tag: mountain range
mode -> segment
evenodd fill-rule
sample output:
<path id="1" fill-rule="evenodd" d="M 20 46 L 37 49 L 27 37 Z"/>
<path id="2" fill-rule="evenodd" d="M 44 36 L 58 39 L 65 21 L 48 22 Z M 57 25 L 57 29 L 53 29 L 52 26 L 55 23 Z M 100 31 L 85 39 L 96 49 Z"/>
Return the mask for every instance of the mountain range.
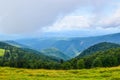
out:
<path id="1" fill-rule="evenodd" d="M 22 68 L 32 68 L 36 69 L 36 68 L 55 69 L 75 69 L 84 68 L 101 67 L 105 67 L 118 66 L 120 63 L 119 64 L 120 58 L 119 59 L 120 53 L 120 37 L 119 39 L 120 33 L 116 33 L 118 34 L 113 34 L 101 36 L 93 37 L 89 37 L 79 38 L 81 37 L 75 38 L 49 38 L 31 39 L 14 40 L 14 41 L 9 40 L 1 41 L 0 44 L 0 66 L 6 66 Z M 36 44 L 39 49 L 39 45 L 41 49 L 42 50 L 35 49 L 31 46 L 30 45 L 36 46 L 32 44 Z M 22 45 L 22 41 L 24 42 Z M 29 45 L 25 45 L 28 44 L 29 42 Z M 72 44 L 72 48 L 71 46 Z M 67 52 L 68 50 L 68 54 Z M 40 42 L 42 43 L 39 43 Z M 27 44 L 24 44 L 25 43 Z M 70 53 L 71 52 L 73 53 Z"/>
<path id="2" fill-rule="evenodd" d="M 88 37 L 80 37 L 64 38 L 53 38 L 55 37 L 51 38 L 35 38 L 23 39 L 15 40 L 15 42 L 28 46 L 30 47 L 28 48 L 34 49 L 38 51 L 43 51 L 41 50 L 52 48 L 50 47 L 58 49 L 60 51 L 66 55 L 70 58 L 73 58 L 80 54 L 82 51 L 86 49 L 92 45 L 102 42 L 109 42 L 113 43 L 120 44 L 120 33 L 115 33 L 117 34 L 112 34 L 100 36 Z"/>

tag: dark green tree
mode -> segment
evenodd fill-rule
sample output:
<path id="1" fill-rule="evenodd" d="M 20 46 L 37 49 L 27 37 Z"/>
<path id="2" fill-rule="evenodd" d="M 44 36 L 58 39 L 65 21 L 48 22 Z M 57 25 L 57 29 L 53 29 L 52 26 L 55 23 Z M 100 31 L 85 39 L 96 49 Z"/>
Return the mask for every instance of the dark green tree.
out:
<path id="1" fill-rule="evenodd" d="M 78 69 L 82 69 L 85 68 L 84 60 L 82 59 L 81 59 L 77 61 L 77 67 Z"/>
<path id="2" fill-rule="evenodd" d="M 102 63 L 101 59 L 97 57 L 93 62 L 92 65 L 92 67 L 102 67 L 103 66 Z"/>

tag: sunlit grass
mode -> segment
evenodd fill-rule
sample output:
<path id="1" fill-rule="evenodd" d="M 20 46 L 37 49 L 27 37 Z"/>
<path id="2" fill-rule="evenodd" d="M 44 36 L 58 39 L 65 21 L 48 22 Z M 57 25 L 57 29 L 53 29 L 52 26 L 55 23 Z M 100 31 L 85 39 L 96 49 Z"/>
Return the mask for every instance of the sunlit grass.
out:
<path id="1" fill-rule="evenodd" d="M 75 70 L 49 70 L 39 69 L 35 70 L 29 69 L 20 69 L 14 68 L 4 67 L 0 67 L 0 80 L 120 80 L 120 67 L 104 68 L 89 69 Z"/>
<path id="2" fill-rule="evenodd" d="M 4 54 L 5 49 L 4 51 L 4 49 L 0 49 L 0 56 L 3 56 Z"/>

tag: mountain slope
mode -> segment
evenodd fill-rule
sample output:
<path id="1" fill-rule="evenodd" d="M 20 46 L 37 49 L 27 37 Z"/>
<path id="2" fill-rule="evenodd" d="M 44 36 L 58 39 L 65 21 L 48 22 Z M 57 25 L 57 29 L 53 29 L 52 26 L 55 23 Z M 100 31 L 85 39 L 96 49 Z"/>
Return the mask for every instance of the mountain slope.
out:
<path id="1" fill-rule="evenodd" d="M 100 51 L 95 52 L 90 55 L 86 55 L 82 57 L 79 57 L 79 56 L 68 61 L 63 64 L 66 65 L 64 64 L 70 65 L 66 68 L 69 69 L 79 69 L 86 68 L 101 67 L 111 67 L 120 65 L 120 47 L 116 48 L 111 48 L 106 50 Z"/>
<path id="2" fill-rule="evenodd" d="M 101 42 L 103 43 L 99 43 L 92 46 L 82 52 L 78 57 L 82 57 L 88 55 L 92 55 L 90 54 L 95 53 L 99 51 L 103 51 L 114 48 L 119 48 L 120 46 L 119 44 L 112 43 L 108 42 Z"/>
<path id="3" fill-rule="evenodd" d="M 45 49 L 41 51 L 44 55 L 57 57 L 57 58 L 65 60 L 68 60 L 70 58 L 68 56 L 63 53 L 59 50 L 55 48 L 47 48 L 49 49 Z"/>
<path id="4" fill-rule="evenodd" d="M 2 41 L 9 44 L 10 45 L 15 46 L 21 48 L 30 48 L 28 46 L 21 44 L 11 40 L 6 40 L 8 41 Z"/>
<path id="5" fill-rule="evenodd" d="M 58 63 L 58 59 L 57 59 L 53 57 L 49 57 L 44 55 L 40 52 L 30 49 L 24 48 L 20 48 L 10 45 L 9 44 L 4 42 L 0 42 L 0 49 L 4 50 L 3 56 L 0 56 L 0 66 L 8 66 L 12 67 L 27 68 L 48 68 L 46 69 L 51 68 L 53 68 L 52 64 L 53 65 L 57 65 Z"/>
<path id="6" fill-rule="evenodd" d="M 118 34 L 113 34 L 101 36 L 91 37 L 85 37 L 69 38 L 42 38 L 26 39 L 17 40 L 15 41 L 21 44 L 26 45 L 32 48 L 33 49 L 40 51 L 40 50 L 49 48 L 53 47 L 58 49 L 64 53 L 71 58 L 76 57 L 78 55 L 80 55 L 78 54 L 92 45 L 102 42 L 110 42 L 120 44 L 120 33 L 116 33 Z"/>

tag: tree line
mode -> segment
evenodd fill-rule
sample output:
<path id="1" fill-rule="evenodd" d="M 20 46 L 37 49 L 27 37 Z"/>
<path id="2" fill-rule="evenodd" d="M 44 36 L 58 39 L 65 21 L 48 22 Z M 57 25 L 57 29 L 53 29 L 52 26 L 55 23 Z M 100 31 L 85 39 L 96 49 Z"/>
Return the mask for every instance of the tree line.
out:
<path id="1" fill-rule="evenodd" d="M 95 53 L 94 54 L 85 56 L 81 58 L 77 57 L 72 59 L 68 61 L 65 61 L 61 59 L 62 60 L 58 60 L 54 58 L 49 57 L 39 54 L 39 51 L 38 53 L 28 49 L 28 50 L 15 47 L 11 46 L 3 47 L 0 46 L 0 48 L 1 48 L 5 49 L 4 56 L 1 56 L 0 59 L 0 66 L 5 66 L 21 68 L 25 68 L 40 69 L 79 69 L 88 68 L 86 69 L 97 67 L 111 67 L 120 65 L 120 48 L 115 48 L 104 51 L 100 51 Z"/>

